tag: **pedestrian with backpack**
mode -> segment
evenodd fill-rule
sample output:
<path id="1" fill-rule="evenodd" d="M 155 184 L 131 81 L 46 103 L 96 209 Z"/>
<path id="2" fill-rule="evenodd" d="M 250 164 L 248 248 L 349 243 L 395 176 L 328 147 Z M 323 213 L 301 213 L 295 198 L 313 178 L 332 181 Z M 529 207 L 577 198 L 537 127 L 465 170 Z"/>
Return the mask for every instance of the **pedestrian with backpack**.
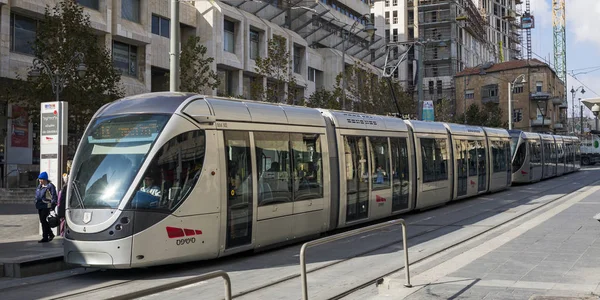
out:
<path id="1" fill-rule="evenodd" d="M 58 199 L 56 189 L 53 183 L 49 181 L 47 172 L 43 172 L 38 176 L 39 184 L 36 189 L 35 202 L 36 209 L 38 209 L 39 219 L 42 226 L 43 238 L 37 243 L 43 243 L 51 241 L 55 237 L 47 220 L 51 210 L 56 207 Z"/>

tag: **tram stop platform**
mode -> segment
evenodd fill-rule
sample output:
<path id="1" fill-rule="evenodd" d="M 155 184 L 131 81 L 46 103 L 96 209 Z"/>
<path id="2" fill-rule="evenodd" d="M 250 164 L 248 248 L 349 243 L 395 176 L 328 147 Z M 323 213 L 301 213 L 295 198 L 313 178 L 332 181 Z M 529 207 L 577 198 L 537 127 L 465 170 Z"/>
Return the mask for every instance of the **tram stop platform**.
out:
<path id="1" fill-rule="evenodd" d="M 415 262 L 411 259 L 410 271 L 412 288 L 405 287 L 404 269 L 383 278 L 378 285 L 363 289 L 344 299 L 369 299 L 373 300 L 394 299 L 481 299 L 489 300 L 504 299 L 556 300 L 561 299 L 600 299 L 600 222 L 594 218 L 600 211 L 600 182 L 596 182 L 526 215 L 504 224 L 487 233 L 425 259 Z M 409 240 L 409 254 L 416 258 L 416 253 L 412 253 Z"/>
<path id="2" fill-rule="evenodd" d="M 2 203 L 0 209 L 0 282 L 13 278 L 19 278 L 35 276 L 64 270 L 70 268 L 63 262 L 63 243 L 62 238 L 58 237 L 48 243 L 37 243 L 41 238 L 39 232 L 39 219 L 37 211 L 32 204 L 12 204 Z"/>

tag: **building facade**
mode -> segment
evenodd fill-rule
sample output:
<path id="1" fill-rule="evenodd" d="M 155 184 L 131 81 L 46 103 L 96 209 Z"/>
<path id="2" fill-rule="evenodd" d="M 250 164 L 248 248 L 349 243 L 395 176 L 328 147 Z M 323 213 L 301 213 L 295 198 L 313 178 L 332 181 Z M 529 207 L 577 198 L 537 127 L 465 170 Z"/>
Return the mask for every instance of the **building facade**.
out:
<path id="1" fill-rule="evenodd" d="M 326 0 L 212 1 L 180 1 L 179 29 L 181 41 L 186 41 L 188 37 L 196 35 L 207 48 L 207 56 L 214 58 L 213 66 L 222 81 L 220 86 L 207 94 L 249 98 L 251 82 L 256 78 L 256 57 L 266 57 L 269 39 L 275 35 L 285 38 L 295 78 L 300 89 L 300 96 L 308 97 L 319 88 L 332 89 L 336 82 L 336 77 L 343 69 L 342 56 L 348 66 L 359 60 L 374 72 L 384 59 L 383 38 L 377 34 L 370 37 L 364 29 L 370 14 L 370 6 L 367 0 Z M 91 25 L 100 45 L 111 50 L 113 66 L 122 72 L 121 83 L 127 95 L 168 90 L 169 85 L 167 76 L 170 58 L 170 1 L 160 0 L 76 0 L 90 17 Z M 35 42 L 36 30 L 47 6 L 53 7 L 60 0 L 0 0 L 0 85 L 26 76 L 34 58 L 31 43 Z M 37 172 L 39 159 L 32 144 L 37 130 L 30 126 L 27 147 L 16 148 L 11 144 L 10 133 L 12 108 L 4 103 L 0 108 L 0 177 L 0 182 L 7 182 L 6 178 L 29 168 Z"/>
<path id="2" fill-rule="evenodd" d="M 408 90 L 416 93 L 418 80 L 417 75 L 418 65 L 417 60 L 422 59 L 423 75 L 422 84 L 424 100 L 438 101 L 444 99 L 454 100 L 455 88 L 454 75 L 466 68 L 482 65 L 488 62 L 499 62 L 520 58 L 520 39 L 517 12 L 520 8 L 521 0 L 385 0 L 375 2 L 373 8 L 377 29 L 384 32 L 384 36 L 391 49 L 391 58 L 397 58 L 403 53 L 407 51 L 404 62 L 400 64 L 394 76 L 400 80 Z M 416 42 L 422 47 L 414 47 Z"/>
<path id="3" fill-rule="evenodd" d="M 537 132 L 548 132 L 560 134 L 566 133 L 567 107 L 561 102 L 564 97 L 564 84 L 548 65 L 536 59 L 530 60 L 517 60 L 474 68 L 467 68 L 455 76 L 456 88 L 456 114 L 463 114 L 471 104 L 496 103 L 503 111 L 502 122 L 508 122 L 508 100 L 509 92 L 508 83 L 514 81 L 520 76 L 525 79 L 526 83 L 515 83 L 512 96 L 513 122 L 513 129 Z"/>

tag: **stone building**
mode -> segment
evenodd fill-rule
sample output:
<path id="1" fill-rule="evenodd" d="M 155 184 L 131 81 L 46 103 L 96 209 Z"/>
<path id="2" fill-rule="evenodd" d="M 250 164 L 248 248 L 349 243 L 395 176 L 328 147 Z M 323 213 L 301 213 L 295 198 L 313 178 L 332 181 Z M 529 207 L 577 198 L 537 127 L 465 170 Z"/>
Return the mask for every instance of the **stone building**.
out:
<path id="1" fill-rule="evenodd" d="M 502 63 L 484 65 L 467 69 L 455 75 L 456 89 L 456 115 L 463 114 L 468 106 L 474 103 L 479 105 L 490 102 L 499 105 L 503 112 L 502 121 L 508 123 L 508 104 L 509 82 L 513 82 L 521 75 L 526 80 L 525 84 L 519 80 L 515 83 L 512 96 L 513 104 L 513 129 L 538 132 L 548 132 L 563 134 L 566 130 L 566 118 L 567 106 L 563 105 L 561 100 L 565 98 L 564 91 L 564 84 L 549 65 L 536 59 L 530 60 L 515 60 Z"/>

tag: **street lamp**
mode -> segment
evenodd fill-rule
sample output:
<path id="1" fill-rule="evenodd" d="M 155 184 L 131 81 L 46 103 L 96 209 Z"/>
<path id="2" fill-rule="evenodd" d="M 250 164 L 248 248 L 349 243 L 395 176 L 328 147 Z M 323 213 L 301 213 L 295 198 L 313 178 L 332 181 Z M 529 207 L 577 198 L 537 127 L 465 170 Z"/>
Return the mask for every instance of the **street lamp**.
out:
<path id="1" fill-rule="evenodd" d="M 584 94 L 585 94 L 585 90 L 583 86 L 580 86 L 576 89 L 572 87 L 571 91 L 572 95 L 572 129 L 573 135 L 575 132 L 575 101 L 574 103 L 576 93 L 581 89 L 581 93 Z"/>
<path id="2" fill-rule="evenodd" d="M 59 70 L 53 71 L 51 67 L 43 60 L 36 57 L 33 61 L 33 69 L 29 71 L 28 76 L 33 79 L 36 79 L 40 77 L 43 72 L 49 77 L 51 83 L 52 91 L 55 96 L 57 103 L 60 98 L 60 94 L 64 88 L 65 84 L 67 80 L 67 76 Z M 78 62 L 76 69 L 78 77 L 84 77 L 87 71 L 87 67 L 83 61 L 84 57 L 83 53 L 76 52 L 66 65 L 65 67 L 65 71 L 72 69 L 74 63 Z"/>
<path id="3" fill-rule="evenodd" d="M 342 80 L 343 85 L 342 96 L 342 109 L 346 111 L 346 91 L 347 83 L 345 69 L 345 56 L 347 41 L 351 39 L 359 33 L 363 31 L 367 32 L 369 39 L 373 36 L 376 30 L 375 26 L 373 24 L 370 19 L 365 17 L 370 17 L 370 14 L 365 14 L 357 19 L 351 27 L 349 31 L 350 37 L 346 38 L 343 42 L 342 61 L 342 75 L 343 73 Z M 367 22 L 363 29 L 353 33 L 353 31 L 361 19 L 366 19 Z"/>
<path id="4" fill-rule="evenodd" d="M 512 115 L 513 111 L 512 106 L 512 95 L 514 90 L 514 86 L 519 80 L 520 78 L 520 83 L 526 83 L 525 74 L 521 74 L 511 82 L 508 83 L 508 124 L 509 130 L 512 130 L 512 123 L 513 119 Z"/>

